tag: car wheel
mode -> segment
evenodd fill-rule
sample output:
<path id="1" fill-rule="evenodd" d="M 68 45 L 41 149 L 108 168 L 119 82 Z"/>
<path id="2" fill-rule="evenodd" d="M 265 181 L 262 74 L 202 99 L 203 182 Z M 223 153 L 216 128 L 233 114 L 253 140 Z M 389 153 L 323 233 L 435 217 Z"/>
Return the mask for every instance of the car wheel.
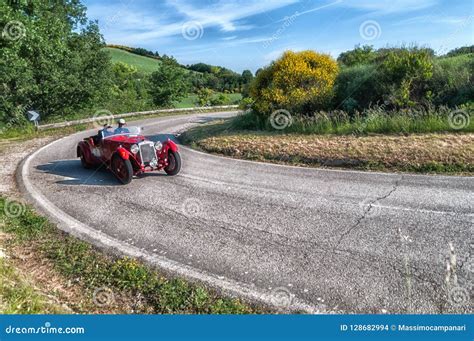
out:
<path id="1" fill-rule="evenodd" d="M 133 169 L 130 160 L 126 160 L 122 159 L 119 155 L 114 155 L 112 159 L 111 165 L 111 169 L 113 173 L 119 181 L 123 184 L 128 184 L 131 182 L 133 175 Z"/>
<path id="2" fill-rule="evenodd" d="M 168 153 L 168 164 L 164 169 L 167 174 L 172 176 L 178 174 L 181 168 L 181 161 L 180 154 L 171 150 Z"/>
<path id="3" fill-rule="evenodd" d="M 79 149 L 79 155 L 82 167 L 86 169 L 90 169 L 91 167 L 91 165 L 87 162 L 83 153 L 82 149 Z"/>

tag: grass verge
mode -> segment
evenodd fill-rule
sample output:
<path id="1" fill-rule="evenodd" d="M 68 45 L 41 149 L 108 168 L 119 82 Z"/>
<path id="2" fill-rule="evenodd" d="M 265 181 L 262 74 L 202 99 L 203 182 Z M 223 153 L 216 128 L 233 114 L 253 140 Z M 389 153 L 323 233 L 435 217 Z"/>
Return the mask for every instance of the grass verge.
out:
<path id="1" fill-rule="evenodd" d="M 352 135 L 363 136 L 369 134 L 414 134 L 451 132 L 458 133 L 474 133 L 474 121 L 471 117 L 474 110 L 474 103 L 456 110 L 446 107 L 423 109 L 409 109 L 398 111 L 386 111 L 379 106 L 364 110 L 364 112 L 351 115 L 343 111 L 319 112 L 310 117 L 292 117 L 291 113 L 284 111 L 276 114 L 272 123 L 269 117 L 260 116 L 252 112 L 241 114 L 231 121 L 228 129 L 235 130 L 258 130 L 271 132 L 303 134 L 313 134 Z"/>
<path id="2" fill-rule="evenodd" d="M 223 297 L 217 293 L 201 285 L 193 284 L 181 279 L 166 277 L 136 260 L 124 257 L 114 257 L 105 255 L 86 243 L 63 233 L 45 218 L 37 214 L 28 206 L 0 197 L 0 216 L 2 223 L 2 231 L 10 236 L 6 243 L 7 249 L 12 249 L 19 246 L 26 245 L 34 250 L 35 256 L 47 259 L 58 273 L 71 281 L 78 283 L 91 298 L 94 305 L 104 307 L 133 301 L 133 312 L 144 313 L 184 313 L 229 314 L 257 313 L 259 309 L 246 304 L 237 299 Z M 1 294 L 7 307 L 14 305 L 17 297 L 25 297 L 28 293 L 28 288 L 20 294 Z M 54 312 L 47 309 L 40 303 L 34 304 L 28 310 L 20 309 L 19 312 L 39 312 L 43 313 Z M 12 270 L 7 266 L 4 270 L 8 277 Z M 13 312 L 16 310 L 6 309 L 3 312 Z"/>
<path id="3" fill-rule="evenodd" d="M 0 313 L 7 314 L 38 314 L 42 313 L 53 314 L 60 314 L 65 312 L 61 307 L 52 303 L 44 296 L 38 293 L 38 292 L 31 283 L 17 272 L 15 268 L 10 264 L 6 258 L 0 258 Z"/>
<path id="4" fill-rule="evenodd" d="M 413 172 L 419 173 L 474 174 L 474 133 L 446 133 L 410 134 L 388 135 L 372 134 L 360 136 L 354 135 L 283 133 L 277 132 L 240 130 L 235 127 L 235 119 L 216 122 L 190 129 L 181 136 L 181 140 L 195 148 L 208 152 L 238 158 L 303 166 L 326 167 L 341 167 L 365 170 Z"/>

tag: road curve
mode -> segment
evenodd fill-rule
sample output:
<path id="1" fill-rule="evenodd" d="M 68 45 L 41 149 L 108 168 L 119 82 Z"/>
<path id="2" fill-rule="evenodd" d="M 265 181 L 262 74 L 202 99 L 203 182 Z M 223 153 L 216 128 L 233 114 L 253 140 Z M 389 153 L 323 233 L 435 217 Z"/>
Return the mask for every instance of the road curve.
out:
<path id="1" fill-rule="evenodd" d="M 151 173 L 135 179 L 127 186 L 120 186 L 108 171 L 84 170 L 75 156 L 75 146 L 89 131 L 66 137 L 40 149 L 24 161 L 18 173 L 20 187 L 31 201 L 67 231 L 98 244 L 141 258 L 166 270 L 248 298 L 271 303 L 284 310 L 303 310 L 311 312 L 380 313 L 425 313 L 472 312 L 471 292 L 473 273 L 474 178 L 468 177 L 423 176 L 291 167 L 237 160 L 210 155 L 182 147 L 183 169 L 177 177 L 170 177 L 160 173 Z M 228 116 L 233 113 L 213 113 L 143 120 L 137 123 L 145 127 L 145 134 L 153 140 L 164 139 L 189 127 L 215 118 Z M 447 271 L 447 261 L 453 263 Z"/>

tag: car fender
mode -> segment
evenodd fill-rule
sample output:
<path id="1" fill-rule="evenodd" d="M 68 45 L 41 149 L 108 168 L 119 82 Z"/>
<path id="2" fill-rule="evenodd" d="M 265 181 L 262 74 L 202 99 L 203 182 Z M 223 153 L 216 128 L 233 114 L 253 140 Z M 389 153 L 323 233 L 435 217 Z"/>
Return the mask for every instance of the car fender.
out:
<path id="1" fill-rule="evenodd" d="M 163 153 L 167 153 L 170 148 L 173 152 L 178 152 L 178 147 L 176 143 L 169 139 L 163 143 L 163 147 L 162 149 Z"/>
<path id="2" fill-rule="evenodd" d="M 126 149 L 122 147 L 118 147 L 115 152 L 114 154 L 116 154 L 120 156 L 123 160 L 129 160 L 130 156 L 130 152 Z"/>
<path id="3" fill-rule="evenodd" d="M 85 156 L 86 160 L 90 160 L 91 158 L 91 151 L 89 146 L 86 142 L 82 141 L 81 140 L 78 144 L 76 151 L 76 156 L 79 157 L 80 157 L 80 151 Z"/>

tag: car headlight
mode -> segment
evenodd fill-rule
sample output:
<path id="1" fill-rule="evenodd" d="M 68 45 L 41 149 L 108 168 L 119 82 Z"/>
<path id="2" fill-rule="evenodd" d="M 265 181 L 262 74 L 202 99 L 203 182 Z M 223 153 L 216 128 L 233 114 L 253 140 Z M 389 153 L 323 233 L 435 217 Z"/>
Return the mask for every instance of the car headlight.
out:
<path id="1" fill-rule="evenodd" d="M 159 141 L 158 140 L 155 144 L 155 149 L 157 150 L 161 150 L 163 146 L 161 142 Z"/>
<path id="2" fill-rule="evenodd" d="M 133 144 L 130 149 L 133 154 L 137 154 L 139 151 L 139 146 L 137 144 Z"/>

